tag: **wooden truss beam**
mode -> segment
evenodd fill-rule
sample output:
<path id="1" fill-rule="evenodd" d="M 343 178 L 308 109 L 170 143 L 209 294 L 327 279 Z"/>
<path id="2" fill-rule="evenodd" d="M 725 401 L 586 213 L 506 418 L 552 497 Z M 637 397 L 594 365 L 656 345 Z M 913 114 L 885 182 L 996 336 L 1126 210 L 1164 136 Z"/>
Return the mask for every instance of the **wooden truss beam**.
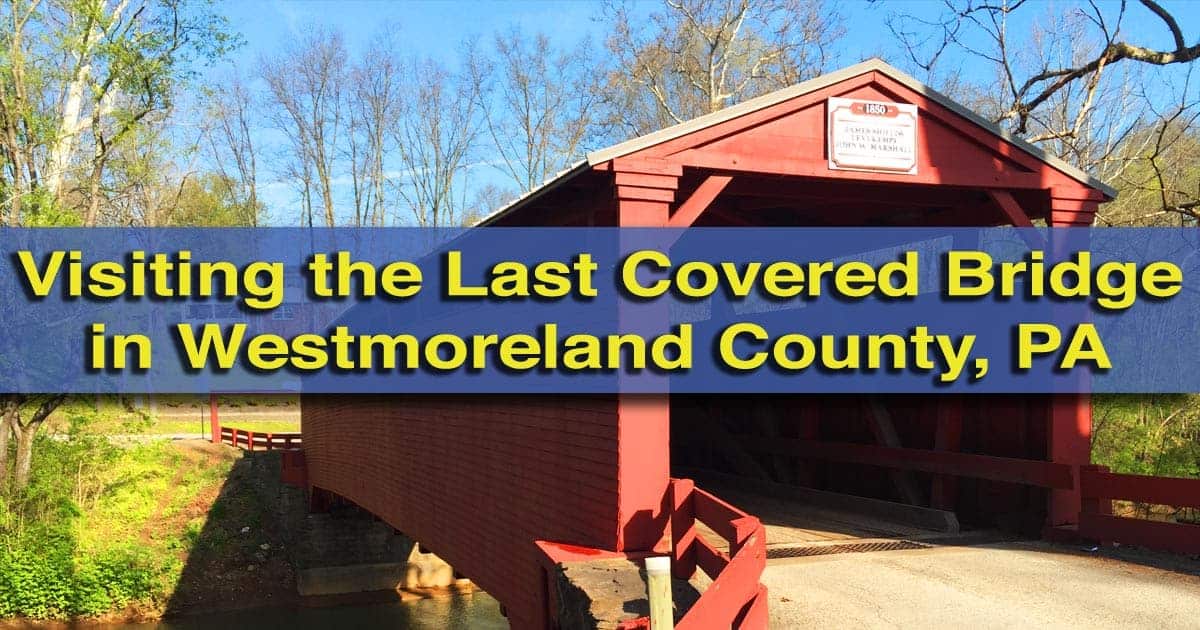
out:
<path id="1" fill-rule="evenodd" d="M 709 175 L 684 202 L 680 204 L 669 220 L 668 227 L 677 228 L 683 228 L 690 227 L 696 220 L 711 204 L 722 191 L 729 185 L 733 178 L 726 175 Z"/>
<path id="2" fill-rule="evenodd" d="M 1034 226 L 1031 219 L 1021 207 L 1010 192 L 1006 190 L 991 189 L 986 192 L 992 201 L 1004 214 L 1015 227 L 1022 228 L 1033 228 Z M 1045 239 L 1027 230 L 1021 232 L 1023 238 L 1032 249 L 1042 249 L 1046 247 Z"/>

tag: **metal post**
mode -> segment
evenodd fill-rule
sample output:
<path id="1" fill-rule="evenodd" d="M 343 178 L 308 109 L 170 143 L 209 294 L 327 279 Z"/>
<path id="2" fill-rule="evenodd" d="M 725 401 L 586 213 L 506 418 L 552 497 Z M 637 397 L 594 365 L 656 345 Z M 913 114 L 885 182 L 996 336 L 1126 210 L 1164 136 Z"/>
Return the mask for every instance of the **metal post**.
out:
<path id="1" fill-rule="evenodd" d="M 670 556 L 659 556 L 645 558 L 645 565 L 647 574 L 650 615 L 650 630 L 673 630 L 674 624 L 671 567 Z"/>

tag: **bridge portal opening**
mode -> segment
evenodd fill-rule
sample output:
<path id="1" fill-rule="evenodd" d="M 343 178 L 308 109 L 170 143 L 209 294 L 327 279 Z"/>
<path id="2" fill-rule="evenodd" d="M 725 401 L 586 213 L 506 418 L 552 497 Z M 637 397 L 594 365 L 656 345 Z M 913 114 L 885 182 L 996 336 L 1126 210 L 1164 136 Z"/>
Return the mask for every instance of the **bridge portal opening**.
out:
<path id="1" fill-rule="evenodd" d="M 1044 396 L 817 396 L 777 395 L 710 396 L 674 395 L 670 399 L 672 476 L 689 478 L 765 521 L 771 548 L 851 538 L 912 538 L 984 530 L 1004 535 L 1039 537 L 1048 515 L 1047 488 L 1027 483 L 1028 478 L 1003 470 L 1004 466 L 1038 468 L 1046 459 L 1046 430 L 1051 400 Z"/>

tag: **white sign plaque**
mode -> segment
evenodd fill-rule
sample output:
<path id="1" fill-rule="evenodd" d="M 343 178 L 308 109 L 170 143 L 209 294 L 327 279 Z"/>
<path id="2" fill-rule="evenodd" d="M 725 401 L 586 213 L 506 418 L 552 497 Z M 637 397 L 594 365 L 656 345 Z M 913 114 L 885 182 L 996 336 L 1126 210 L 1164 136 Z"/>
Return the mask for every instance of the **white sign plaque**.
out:
<path id="1" fill-rule="evenodd" d="M 907 174 L 917 174 L 917 135 L 918 115 L 916 105 L 832 97 L 828 99 L 827 150 L 830 169 Z"/>

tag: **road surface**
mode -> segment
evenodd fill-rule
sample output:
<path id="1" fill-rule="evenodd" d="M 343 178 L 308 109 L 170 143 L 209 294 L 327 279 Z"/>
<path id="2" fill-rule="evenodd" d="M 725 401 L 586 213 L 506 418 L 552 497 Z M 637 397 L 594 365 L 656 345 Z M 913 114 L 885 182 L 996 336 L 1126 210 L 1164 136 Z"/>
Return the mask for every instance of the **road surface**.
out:
<path id="1" fill-rule="evenodd" d="M 925 549 L 823 555 L 769 560 L 762 581 L 769 589 L 771 628 L 847 629 L 852 628 L 968 628 L 972 630 L 1026 628 L 1200 628 L 1200 560 L 1130 551 L 1089 553 L 1075 547 L 1035 542 L 1009 542 L 978 546 L 937 546 Z"/>

